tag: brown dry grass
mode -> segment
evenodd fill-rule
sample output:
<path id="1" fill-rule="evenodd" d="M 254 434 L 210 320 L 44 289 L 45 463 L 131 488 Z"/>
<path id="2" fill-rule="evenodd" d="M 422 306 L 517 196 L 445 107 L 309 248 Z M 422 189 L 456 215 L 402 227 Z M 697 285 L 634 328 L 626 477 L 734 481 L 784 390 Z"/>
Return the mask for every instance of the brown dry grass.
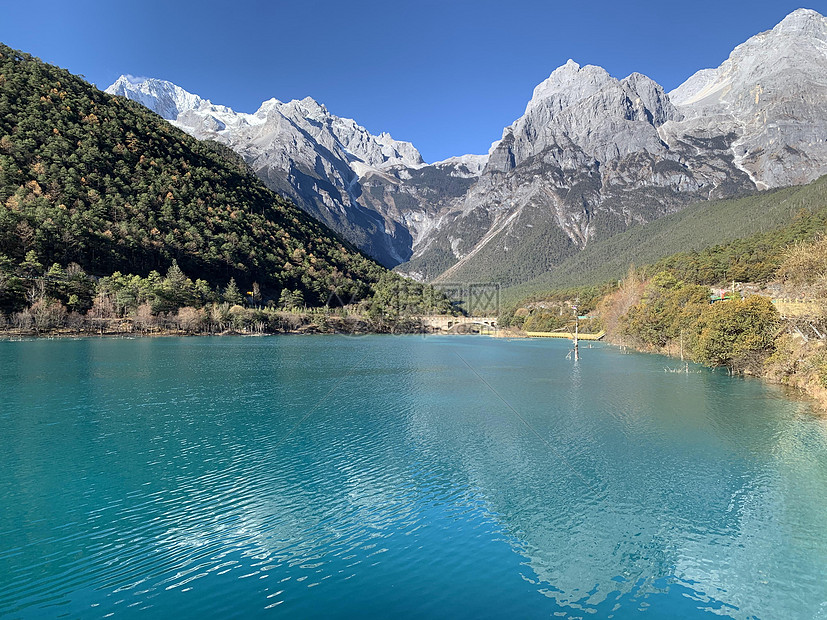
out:
<path id="1" fill-rule="evenodd" d="M 827 237 L 820 237 L 814 241 L 796 243 L 785 253 L 782 263 L 777 272 L 777 277 L 788 287 L 796 287 L 801 289 L 801 293 L 811 296 L 824 296 L 827 291 Z"/>
<path id="2" fill-rule="evenodd" d="M 597 313 L 602 321 L 609 342 L 618 342 L 621 338 L 621 320 L 633 306 L 640 302 L 644 291 L 645 283 L 636 271 L 633 264 L 629 269 L 626 277 L 622 280 L 619 288 L 602 299 L 597 307 Z"/>

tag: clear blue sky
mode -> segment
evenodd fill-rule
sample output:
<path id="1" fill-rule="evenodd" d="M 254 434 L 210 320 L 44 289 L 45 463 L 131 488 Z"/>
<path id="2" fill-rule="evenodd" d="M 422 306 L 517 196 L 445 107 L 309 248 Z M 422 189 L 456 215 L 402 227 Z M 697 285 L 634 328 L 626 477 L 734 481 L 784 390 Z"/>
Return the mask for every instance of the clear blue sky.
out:
<path id="1" fill-rule="evenodd" d="M 389 131 L 395 138 L 412 141 L 428 162 L 465 153 L 484 153 L 505 127 L 522 114 L 535 85 L 570 57 L 582 64 L 599 64 L 618 78 L 638 70 L 672 90 L 697 69 L 720 65 L 734 46 L 775 24 L 801 5 L 827 14 L 827 0 L 801 2 L 782 0 L 695 0 L 691 2 L 594 0 L 585 2 L 546 0 L 377 0 L 346 2 L 340 0 L 202 1 L 0 0 L 0 41 L 83 75 L 103 89 L 123 73 L 167 79 L 188 90 L 239 111 L 252 112 L 268 97 L 286 100 L 310 96 L 327 105 L 332 114 L 353 118 L 374 133 Z"/>

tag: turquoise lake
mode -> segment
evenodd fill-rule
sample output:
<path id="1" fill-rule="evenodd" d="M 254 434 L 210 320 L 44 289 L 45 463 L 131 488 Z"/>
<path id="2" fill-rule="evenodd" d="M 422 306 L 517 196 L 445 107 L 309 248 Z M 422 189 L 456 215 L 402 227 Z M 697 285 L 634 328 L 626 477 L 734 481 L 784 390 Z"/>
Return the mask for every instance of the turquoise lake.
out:
<path id="1" fill-rule="evenodd" d="M 827 618 L 827 422 L 775 387 L 706 370 L 685 374 L 664 373 L 675 360 L 623 352 L 603 344 L 584 349 L 578 364 L 566 359 L 569 342 L 488 339 L 484 337 L 259 337 L 0 341 L 0 618 L 212 617 L 681 618 Z"/>

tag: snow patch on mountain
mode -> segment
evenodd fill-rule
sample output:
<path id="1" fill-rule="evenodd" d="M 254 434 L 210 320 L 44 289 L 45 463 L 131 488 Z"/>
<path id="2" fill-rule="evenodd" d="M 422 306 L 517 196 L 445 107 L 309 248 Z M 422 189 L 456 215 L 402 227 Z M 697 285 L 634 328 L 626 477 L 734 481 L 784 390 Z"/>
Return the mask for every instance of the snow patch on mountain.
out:
<path id="1" fill-rule="evenodd" d="M 344 151 L 350 159 L 378 168 L 400 164 L 414 166 L 424 163 L 418 150 L 409 142 L 395 140 L 387 133 L 373 135 L 353 120 L 332 115 L 324 105 L 309 97 L 284 103 L 274 98 L 263 102 L 254 114 L 233 111 L 230 107 L 214 104 L 168 81 L 123 75 L 105 91 L 111 94 L 123 96 L 137 101 L 197 137 L 207 137 L 202 134 L 230 132 L 243 127 L 260 126 L 268 123 L 272 133 L 292 133 L 298 130 L 306 132 L 325 147 Z"/>
<path id="2" fill-rule="evenodd" d="M 459 261 L 449 274 L 488 277 L 488 273 L 467 271 L 472 263 L 501 264 L 507 253 L 538 258 L 532 269 L 546 269 L 572 251 L 599 235 L 675 211 L 691 201 L 719 198 L 745 191 L 807 182 L 827 172 L 827 20 L 814 10 L 798 9 L 773 28 L 739 45 L 719 67 L 700 70 L 668 95 L 655 81 L 637 72 L 618 80 L 601 67 L 568 61 L 535 87 L 522 115 L 505 129 L 486 155 L 462 155 L 427 165 L 412 143 L 395 140 L 388 133 L 373 134 L 353 120 L 332 115 L 324 105 L 309 97 L 293 101 L 267 100 L 251 115 L 215 104 L 166 81 L 124 75 L 106 91 L 135 99 L 196 137 L 219 140 L 241 154 L 268 186 L 286 195 L 385 264 L 412 259 L 409 269 L 432 280 L 451 263 Z M 521 252 L 521 243 L 545 243 L 547 248 Z M 560 256 L 551 255 L 549 248 L 559 248 Z"/>
<path id="3" fill-rule="evenodd" d="M 465 154 L 467 155 L 456 156 L 440 161 L 434 163 L 431 165 L 442 167 L 453 167 L 457 170 L 451 173 L 455 176 L 479 176 L 484 168 L 488 161 L 488 154 L 479 155 L 473 154 Z M 463 169 L 467 171 L 467 175 L 461 174 Z"/>

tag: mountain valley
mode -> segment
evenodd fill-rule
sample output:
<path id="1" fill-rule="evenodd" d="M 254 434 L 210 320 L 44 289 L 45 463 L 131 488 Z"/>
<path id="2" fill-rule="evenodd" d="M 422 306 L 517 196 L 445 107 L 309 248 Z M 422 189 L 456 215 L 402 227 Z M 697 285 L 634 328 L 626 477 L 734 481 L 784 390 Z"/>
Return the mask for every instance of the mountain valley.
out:
<path id="1" fill-rule="evenodd" d="M 165 81 L 122 76 L 106 91 L 139 101 L 193 136 L 220 141 L 239 153 L 268 187 L 282 193 L 383 264 L 415 278 L 435 282 L 480 281 L 514 285 L 540 276 L 593 242 L 680 210 L 691 203 L 737 196 L 812 181 L 827 172 L 827 19 L 813 10 L 798 9 L 773 28 L 739 45 L 719 68 L 701 70 L 669 94 L 650 78 L 636 73 L 619 80 L 601 68 L 569 61 L 536 87 L 523 115 L 507 128 L 486 155 L 463 155 L 427 165 L 416 148 L 385 133 L 375 136 L 352 120 L 337 117 L 311 98 L 285 103 L 270 99 L 251 115 L 212 103 Z"/>

